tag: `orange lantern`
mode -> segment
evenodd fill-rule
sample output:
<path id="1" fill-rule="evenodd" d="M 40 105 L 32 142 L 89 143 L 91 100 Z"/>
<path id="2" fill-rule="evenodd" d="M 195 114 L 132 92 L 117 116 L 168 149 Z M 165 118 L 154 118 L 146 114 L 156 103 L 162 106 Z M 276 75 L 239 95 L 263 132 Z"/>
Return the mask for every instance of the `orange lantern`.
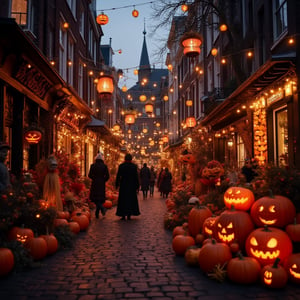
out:
<path id="1" fill-rule="evenodd" d="M 194 116 L 193 116 L 186 118 L 186 125 L 188 128 L 192 128 L 196 126 L 196 120 Z"/>
<path id="2" fill-rule="evenodd" d="M 126 112 L 125 113 L 125 122 L 127 125 L 131 125 L 135 123 L 135 112 L 134 110 L 130 110 Z"/>
<path id="3" fill-rule="evenodd" d="M 184 12 L 188 11 L 188 5 L 186 4 L 182 4 L 181 6 L 181 10 Z"/>
<path id="4" fill-rule="evenodd" d="M 114 89 L 113 80 L 113 78 L 109 76 L 103 76 L 99 78 L 97 85 L 97 90 L 99 94 L 112 94 Z"/>
<path id="5" fill-rule="evenodd" d="M 186 101 L 186 106 L 192 106 L 193 105 L 193 101 L 189 99 L 187 100 Z"/>
<path id="6" fill-rule="evenodd" d="M 101 14 L 97 16 L 96 21 L 99 25 L 106 25 L 109 21 L 109 19 L 107 15 L 106 15 L 102 12 Z"/>
<path id="7" fill-rule="evenodd" d="M 139 100 L 142 102 L 144 102 L 148 99 L 147 98 L 145 94 L 143 94 L 139 96 Z"/>
<path id="8" fill-rule="evenodd" d="M 185 34 L 184 34 L 182 38 L 181 39 L 181 43 L 184 48 L 183 51 L 184 55 L 186 55 L 189 57 L 195 57 L 199 55 L 201 50 L 200 51 L 200 47 L 202 43 L 200 34 L 195 32 L 189 32 Z"/>
<path id="9" fill-rule="evenodd" d="M 24 135 L 25 140 L 30 144 L 38 144 L 40 141 L 42 137 L 42 132 L 40 130 L 36 129 L 30 129 L 32 130 L 27 130 Z"/>
<path id="10" fill-rule="evenodd" d="M 140 15 L 139 14 L 138 9 L 137 11 L 134 7 L 134 10 L 132 12 L 132 16 L 136 18 Z"/>
<path id="11" fill-rule="evenodd" d="M 123 85 L 121 89 L 123 92 L 127 92 L 127 86 L 125 85 Z"/>
<path id="12" fill-rule="evenodd" d="M 166 101 L 168 101 L 169 98 L 168 95 L 164 95 L 166 96 L 163 96 L 163 100 Z"/>
<path id="13" fill-rule="evenodd" d="M 168 143 L 169 141 L 169 137 L 166 135 L 164 135 L 162 139 L 164 143 Z"/>
<path id="14" fill-rule="evenodd" d="M 219 53 L 218 52 L 217 48 L 212 48 L 211 50 L 211 54 L 214 56 L 215 56 Z"/>
<path id="15" fill-rule="evenodd" d="M 223 32 L 227 31 L 227 25 L 225 24 L 221 24 L 219 28 L 221 32 Z"/>
<path id="16" fill-rule="evenodd" d="M 133 75 L 138 75 L 138 69 L 134 69 L 133 73 L 135 74 Z"/>
<path id="17" fill-rule="evenodd" d="M 145 106 L 145 112 L 148 114 L 152 114 L 153 112 L 153 104 L 151 103 L 146 103 Z"/>

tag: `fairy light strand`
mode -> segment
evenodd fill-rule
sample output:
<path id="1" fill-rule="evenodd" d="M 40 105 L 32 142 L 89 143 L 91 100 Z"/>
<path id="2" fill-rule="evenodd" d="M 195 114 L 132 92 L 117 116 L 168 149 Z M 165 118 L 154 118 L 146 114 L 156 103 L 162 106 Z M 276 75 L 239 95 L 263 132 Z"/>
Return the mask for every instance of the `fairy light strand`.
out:
<path id="1" fill-rule="evenodd" d="M 134 4 L 118 7 L 103 9 L 97 9 L 97 12 L 102 12 L 111 11 L 127 8 L 135 6 L 141 6 L 149 4 L 152 4 L 161 0 L 156 0 L 154 1 L 150 1 L 138 4 Z"/>

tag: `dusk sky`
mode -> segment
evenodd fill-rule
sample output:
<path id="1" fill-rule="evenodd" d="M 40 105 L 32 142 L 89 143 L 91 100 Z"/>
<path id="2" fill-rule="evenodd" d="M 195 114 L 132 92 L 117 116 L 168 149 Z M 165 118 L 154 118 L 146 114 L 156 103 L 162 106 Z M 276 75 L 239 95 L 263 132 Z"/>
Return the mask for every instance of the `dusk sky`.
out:
<path id="1" fill-rule="evenodd" d="M 151 66 L 155 65 L 156 68 L 166 68 L 165 63 L 166 54 L 162 57 L 155 55 L 162 46 L 162 39 L 167 39 L 169 31 L 169 26 L 167 25 L 165 30 L 160 30 L 153 34 L 153 27 L 156 23 L 152 18 L 153 11 L 151 7 L 157 1 L 129 0 L 97 0 L 97 14 L 100 14 L 102 10 L 109 18 L 109 23 L 101 27 L 104 33 L 101 44 L 109 44 L 110 38 L 112 38 L 112 48 L 116 54 L 113 57 L 113 65 L 118 69 L 123 69 L 124 77 L 120 82 L 120 87 L 126 84 L 127 89 L 136 84 L 137 78 L 133 72 L 139 65 L 143 41 L 144 21 L 146 26 L 146 40 L 150 62 Z M 131 15 L 134 8 L 135 4 L 135 9 L 139 11 L 139 15 L 136 19 Z M 121 54 L 117 53 L 119 49 L 123 50 Z"/>

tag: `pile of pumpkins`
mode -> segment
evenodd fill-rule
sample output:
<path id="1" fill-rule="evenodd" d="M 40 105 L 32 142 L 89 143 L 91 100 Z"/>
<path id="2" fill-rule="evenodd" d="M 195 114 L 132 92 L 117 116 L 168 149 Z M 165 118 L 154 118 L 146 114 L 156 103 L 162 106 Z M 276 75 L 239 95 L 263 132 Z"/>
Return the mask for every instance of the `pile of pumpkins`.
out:
<path id="1" fill-rule="evenodd" d="M 184 256 L 186 263 L 193 266 L 199 266 L 203 272 L 220 281 L 228 278 L 235 283 L 244 284 L 250 284 L 260 281 L 264 286 L 272 288 L 283 288 L 289 281 L 300 284 L 300 253 L 297 253 L 297 246 L 299 252 L 300 232 L 300 216 L 291 200 L 286 197 L 278 195 L 271 195 L 260 198 L 255 201 L 254 195 L 251 190 L 240 187 L 230 187 L 224 194 L 224 203 L 227 209 L 215 217 L 207 206 L 195 205 L 188 214 L 188 222 L 174 228 L 173 232 L 172 247 L 176 255 Z"/>
<path id="2" fill-rule="evenodd" d="M 8 240 L 17 240 L 22 243 L 24 247 L 28 249 L 30 254 L 35 261 L 41 260 L 47 256 L 55 253 L 58 249 L 58 242 L 55 235 L 51 234 L 41 235 L 35 238 L 33 229 L 15 226 L 10 229 L 8 233 Z M 87 207 L 82 207 L 74 210 L 71 214 L 67 211 L 57 211 L 57 217 L 54 221 L 54 227 L 67 225 L 74 234 L 77 234 L 81 231 L 86 231 L 90 223 L 91 215 L 90 209 Z M 0 248 L 0 277 L 6 275 L 11 272 L 14 267 L 14 256 L 12 251 L 8 248 Z"/>

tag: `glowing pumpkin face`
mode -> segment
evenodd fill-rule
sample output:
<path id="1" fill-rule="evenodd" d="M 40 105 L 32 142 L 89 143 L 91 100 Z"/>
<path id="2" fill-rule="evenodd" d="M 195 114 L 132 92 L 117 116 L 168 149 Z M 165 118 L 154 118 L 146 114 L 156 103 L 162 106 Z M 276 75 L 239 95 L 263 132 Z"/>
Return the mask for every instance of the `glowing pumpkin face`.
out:
<path id="1" fill-rule="evenodd" d="M 292 252 L 292 243 L 289 237 L 283 230 L 271 227 L 270 228 L 266 227 L 267 228 L 259 228 L 251 232 L 248 237 L 245 245 L 246 251 L 248 255 L 257 259 L 261 265 L 273 264 L 277 257 L 283 262 Z"/>
<path id="2" fill-rule="evenodd" d="M 297 254 L 293 254 L 288 257 L 285 264 L 285 268 L 288 274 L 290 280 L 295 283 L 299 284 L 300 282 L 300 253 L 295 253 Z"/>
<path id="3" fill-rule="evenodd" d="M 202 232 L 205 236 L 206 237 L 214 237 L 215 235 L 216 227 L 215 229 L 215 224 L 219 217 L 220 216 L 214 216 L 206 218 L 203 224 Z"/>
<path id="4" fill-rule="evenodd" d="M 242 210 L 247 211 L 245 210 L 251 209 L 250 208 L 254 201 L 254 195 L 252 191 L 248 189 L 239 187 L 229 187 L 224 194 L 224 203 L 227 208 L 231 208 L 232 206 L 237 210 Z"/>
<path id="5" fill-rule="evenodd" d="M 220 242 L 227 243 L 225 244 L 230 244 L 235 241 L 238 243 L 241 248 L 244 248 L 244 244 L 246 239 L 250 232 L 254 230 L 254 225 L 249 214 L 243 211 L 228 210 L 223 212 L 216 221 L 215 225 L 216 231 L 216 239 Z"/>
<path id="6" fill-rule="evenodd" d="M 292 201 L 285 197 L 279 195 L 272 197 L 263 197 L 254 202 L 251 208 L 250 214 L 254 222 L 258 227 L 262 227 L 265 225 L 276 227 L 283 227 L 293 222 L 296 214 L 296 210 L 294 205 Z"/>

